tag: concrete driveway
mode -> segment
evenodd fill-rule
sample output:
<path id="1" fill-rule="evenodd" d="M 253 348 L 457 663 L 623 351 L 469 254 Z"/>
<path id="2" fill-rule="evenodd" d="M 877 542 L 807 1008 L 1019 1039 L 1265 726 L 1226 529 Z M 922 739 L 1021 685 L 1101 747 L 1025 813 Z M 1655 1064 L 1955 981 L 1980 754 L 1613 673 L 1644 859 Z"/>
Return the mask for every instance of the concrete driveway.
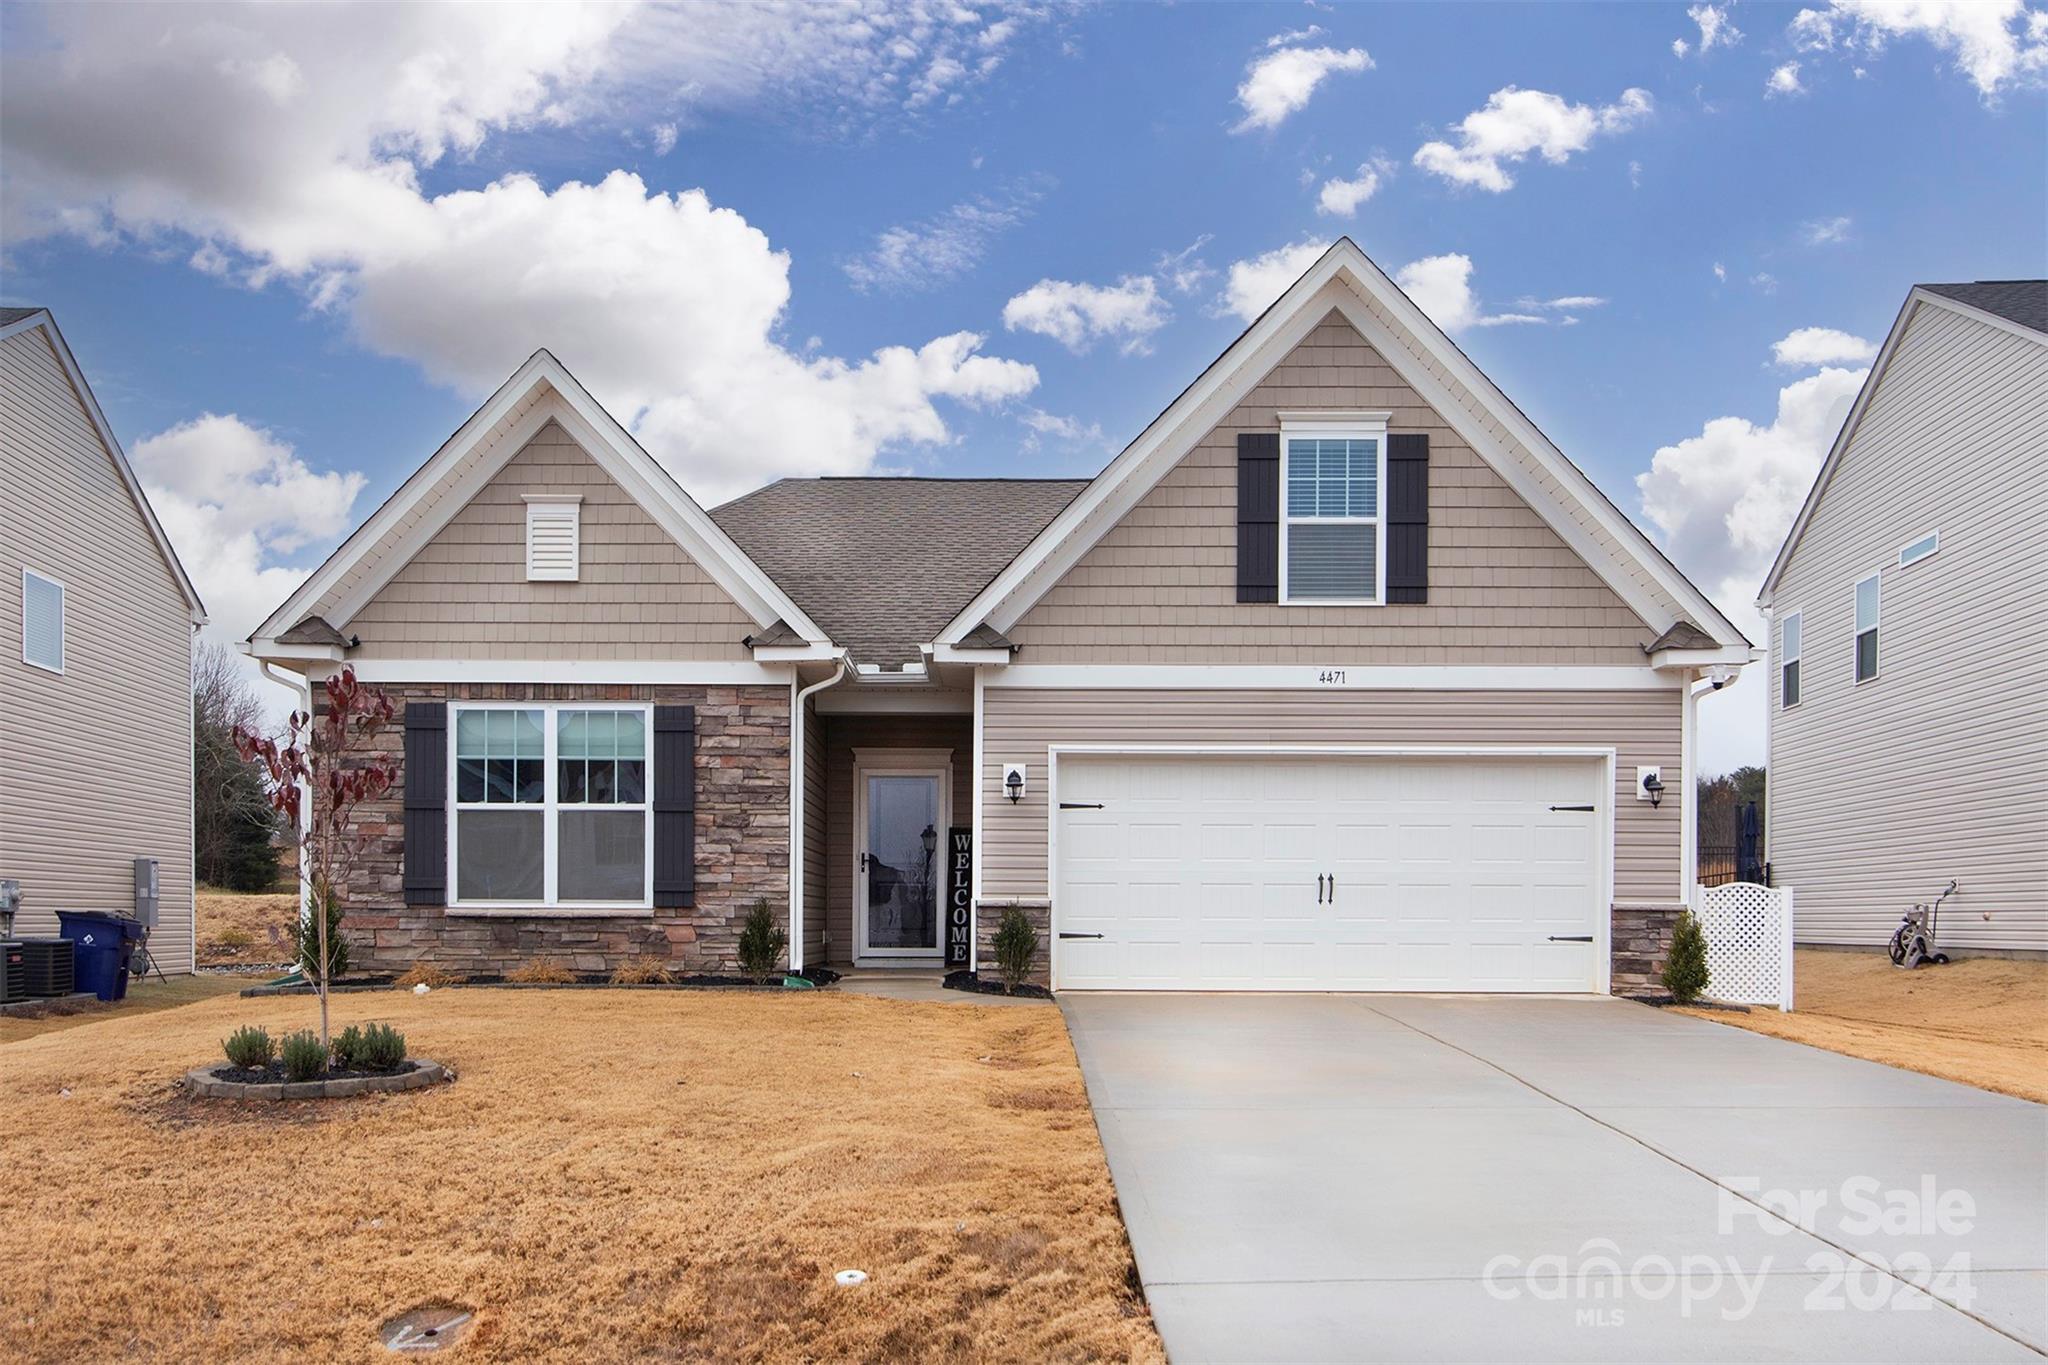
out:
<path id="1" fill-rule="evenodd" d="M 1070 994 L 1062 997 L 1146 1290 L 1168 1351 L 1176 1362 L 1412 1360 L 2035 1360 L 2048 1353 L 2048 1108 L 1618 1000 L 1587 998 Z"/>

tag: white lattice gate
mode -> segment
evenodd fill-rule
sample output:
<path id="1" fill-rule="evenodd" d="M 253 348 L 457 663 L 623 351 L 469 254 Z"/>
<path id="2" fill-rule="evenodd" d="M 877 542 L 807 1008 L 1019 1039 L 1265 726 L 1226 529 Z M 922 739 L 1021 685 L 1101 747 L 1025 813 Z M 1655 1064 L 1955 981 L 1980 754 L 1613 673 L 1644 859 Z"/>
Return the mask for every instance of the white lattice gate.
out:
<path id="1" fill-rule="evenodd" d="M 1708 944 L 1709 981 L 1705 994 L 1711 998 L 1734 1003 L 1775 1006 L 1787 1012 L 1793 1008 L 1793 890 L 1737 881 L 1712 887 L 1695 886 L 1693 910 L 1700 922 Z"/>

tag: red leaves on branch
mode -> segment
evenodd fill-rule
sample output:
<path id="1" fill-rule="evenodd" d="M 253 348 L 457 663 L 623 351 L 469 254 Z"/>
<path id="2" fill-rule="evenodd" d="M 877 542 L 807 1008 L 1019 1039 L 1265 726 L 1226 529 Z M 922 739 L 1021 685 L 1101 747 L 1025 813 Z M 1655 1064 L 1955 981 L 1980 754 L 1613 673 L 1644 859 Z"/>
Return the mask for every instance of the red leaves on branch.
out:
<path id="1" fill-rule="evenodd" d="M 317 793 L 312 827 L 303 838 L 310 844 L 346 839 L 355 806 L 385 795 L 398 778 L 397 766 L 369 749 L 368 742 L 395 719 L 396 709 L 388 694 L 358 681 L 351 666 L 325 681 L 326 712 L 317 718 L 295 709 L 283 734 L 273 739 L 236 726 L 233 739 L 243 758 L 261 760 L 271 781 L 271 801 L 295 833 L 302 829 L 304 792 Z"/>

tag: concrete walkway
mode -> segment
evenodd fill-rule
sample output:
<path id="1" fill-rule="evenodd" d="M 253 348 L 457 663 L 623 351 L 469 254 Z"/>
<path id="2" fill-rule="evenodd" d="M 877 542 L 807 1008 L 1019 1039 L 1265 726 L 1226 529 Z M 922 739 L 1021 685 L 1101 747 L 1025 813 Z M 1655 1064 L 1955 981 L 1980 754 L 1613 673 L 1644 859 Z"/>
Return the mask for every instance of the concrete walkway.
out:
<path id="1" fill-rule="evenodd" d="M 2035 1360 L 2048 1353 L 2048 1108 L 1626 1002 L 1592 998 L 1070 994 L 1062 998 L 1154 1317 L 1175 1362 L 1425 1360 Z"/>

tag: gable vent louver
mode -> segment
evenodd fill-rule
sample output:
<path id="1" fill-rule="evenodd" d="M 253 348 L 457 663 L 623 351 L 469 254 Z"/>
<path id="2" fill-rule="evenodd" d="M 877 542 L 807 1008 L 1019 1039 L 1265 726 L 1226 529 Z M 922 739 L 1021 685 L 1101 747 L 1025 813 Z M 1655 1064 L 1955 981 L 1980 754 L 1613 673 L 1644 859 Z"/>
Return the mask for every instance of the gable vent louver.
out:
<path id="1" fill-rule="evenodd" d="M 576 581 L 579 576 L 580 554 L 580 495 L 526 495 L 526 576 L 528 581 Z"/>

